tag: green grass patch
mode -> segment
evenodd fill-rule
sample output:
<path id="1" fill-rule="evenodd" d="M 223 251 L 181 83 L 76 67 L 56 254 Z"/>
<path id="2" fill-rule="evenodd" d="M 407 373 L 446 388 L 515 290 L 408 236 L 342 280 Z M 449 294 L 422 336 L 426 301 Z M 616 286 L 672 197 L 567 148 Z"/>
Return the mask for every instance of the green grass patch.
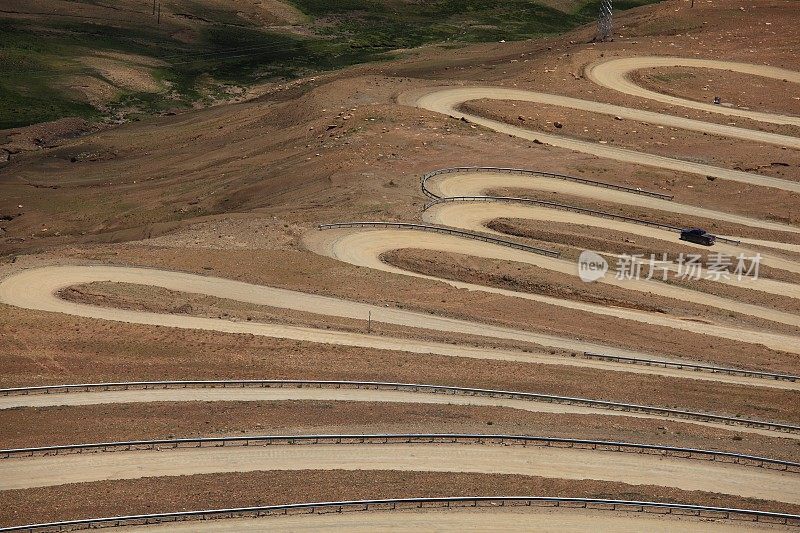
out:
<path id="1" fill-rule="evenodd" d="M 565 13 L 530 0 L 432 0 L 410 3 L 406 0 L 291 0 L 292 4 L 309 17 L 310 28 L 316 32 L 312 37 L 268 31 L 240 18 L 234 9 L 209 8 L 196 0 L 177 0 L 170 5 L 175 13 L 202 21 L 198 35 L 189 43 L 176 40 L 176 15 L 158 25 L 125 23 L 123 16 L 118 22 L 42 16 L 39 20 L 0 19 L 0 98 L 4 104 L 0 110 L 0 130 L 70 116 L 97 118 L 101 113 L 64 88 L 63 80 L 76 73 L 100 76 L 78 62 L 77 58 L 102 52 L 119 52 L 161 59 L 166 66 L 151 69 L 151 74 L 170 89 L 156 95 L 120 90 L 121 96 L 107 107 L 112 111 L 130 107 L 146 112 L 156 112 L 222 94 L 219 85 L 246 85 L 273 79 L 289 79 L 319 71 L 386 58 L 388 51 L 434 43 L 450 46 L 484 41 L 517 40 L 564 32 L 595 19 L 599 8 L 599 0 L 584 1 L 575 12 Z M 658 0 L 618 0 L 614 6 L 618 10 L 650 3 Z M 100 6 L 106 2 L 82 0 Z"/>

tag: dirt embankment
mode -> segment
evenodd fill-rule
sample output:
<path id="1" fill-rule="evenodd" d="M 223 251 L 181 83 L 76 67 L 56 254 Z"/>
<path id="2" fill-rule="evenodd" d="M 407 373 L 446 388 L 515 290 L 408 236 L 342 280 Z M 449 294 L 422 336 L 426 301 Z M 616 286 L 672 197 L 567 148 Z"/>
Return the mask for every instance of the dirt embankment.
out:
<path id="1" fill-rule="evenodd" d="M 462 104 L 461 109 L 465 112 L 533 130 L 612 145 L 658 155 L 791 180 L 796 180 L 800 162 L 800 154 L 775 145 L 752 142 L 627 119 L 610 115 L 529 102 L 512 102 L 492 100 L 476 100 Z"/>
<path id="2" fill-rule="evenodd" d="M 129 440 L 251 435 L 415 433 L 464 433 L 530 435 L 632 442 L 737 452 L 789 460 L 797 459 L 798 440 L 669 420 L 646 419 L 597 413 L 591 415 L 535 412 L 503 407 L 421 403 L 287 400 L 283 401 L 197 401 L 107 404 L 12 409 L 0 411 L 0 419 L 5 430 L 0 437 L 0 448 L 7 448 Z M 425 402 L 428 398 L 421 396 L 418 401 Z"/>
<path id="3" fill-rule="evenodd" d="M 486 195 L 529 198 L 557 203 L 633 218 L 639 220 L 682 228 L 687 227 L 700 227 L 719 235 L 723 235 L 793 244 L 800 244 L 800 233 L 777 231 L 743 225 L 719 220 L 662 211 L 637 206 L 622 204 L 581 196 L 541 191 L 534 189 L 507 187 L 497 187 L 486 191 Z M 683 247 L 678 241 L 671 245 L 657 239 L 657 250 L 700 253 L 697 248 Z M 800 260 L 800 256 L 787 251 L 777 251 L 771 248 L 770 253 L 778 253 Z M 800 221 L 800 219 L 793 221 L 793 211 L 783 223 L 793 224 Z M 602 228 L 592 229 L 592 232 L 603 232 Z M 637 241 L 645 238 L 637 235 Z"/>
<path id="4" fill-rule="evenodd" d="M 383 254 L 382 259 L 389 264 L 411 271 L 442 278 L 522 292 L 596 304 L 635 309 L 681 317 L 691 320 L 714 321 L 796 334 L 798 328 L 712 307 L 689 303 L 648 293 L 645 298 L 642 293 L 604 284 L 583 282 L 577 277 L 568 277 L 546 269 L 504 261 L 419 249 L 403 249 Z M 745 289 L 720 287 L 706 279 L 695 282 L 678 283 L 690 288 L 737 299 L 743 299 L 757 305 L 772 307 L 776 299 L 791 312 L 800 311 L 800 302 L 794 299 Z M 503 224 L 502 229 L 508 229 L 508 224 Z M 526 234 L 525 230 L 516 232 Z"/>
<path id="5" fill-rule="evenodd" d="M 91 382 L 181 379 L 289 379 L 390 381 L 515 390 L 702 410 L 739 416 L 796 422 L 798 414 L 794 406 L 795 392 L 623 372 L 609 372 L 573 366 L 559 366 L 383 351 L 250 336 L 112 323 L 4 308 L 0 325 L 0 363 L 4 367 L 3 386 Z"/>
<path id="6" fill-rule="evenodd" d="M 749 109 L 779 114 L 800 115 L 800 91 L 796 85 L 786 81 L 747 75 L 730 71 L 698 68 L 675 67 L 669 68 L 662 67 L 641 70 L 631 73 L 631 79 L 641 86 L 653 91 L 703 103 L 712 103 L 715 96 L 720 97 L 721 105 L 742 109 Z"/>
<path id="7" fill-rule="evenodd" d="M 235 300 L 169 290 L 163 288 L 124 283 L 96 282 L 63 289 L 59 296 L 69 301 L 113 308 L 240 321 L 285 324 L 386 336 L 421 339 L 473 346 L 541 351 L 542 347 L 530 343 L 451 333 L 398 326 L 370 320 L 368 316 L 362 320 L 305 312 L 246 303 Z"/>
<path id="8" fill-rule="evenodd" d="M 793 505 L 696 491 L 685 491 L 654 486 L 598 481 L 571 481 L 531 476 L 381 471 L 319 471 L 297 470 L 164 477 L 76 484 L 53 487 L 7 491 L 0 493 L 7 504 L 0 513 L 0 523 L 7 525 L 80 518 L 212 508 L 238 507 L 314 501 L 328 501 L 379 498 L 522 494 L 666 501 L 703 505 L 761 509 L 779 512 L 798 513 L 798 507 Z"/>
<path id="9" fill-rule="evenodd" d="M 360 268 L 311 253 L 288 250 L 220 250 L 204 248 L 200 254 L 187 254 L 181 249 L 126 245 L 85 250 L 79 249 L 61 252 L 72 261 L 101 261 L 112 264 L 172 269 L 220 277 L 383 305 L 517 328 L 532 329 L 557 335 L 597 341 L 647 353 L 756 369 L 796 373 L 798 359 L 792 354 L 776 352 L 763 347 L 685 332 L 680 335 L 665 335 L 662 327 L 637 324 L 633 327 L 628 321 L 572 311 L 561 307 L 520 300 L 510 307 L 505 296 L 459 290 L 440 282 L 387 274 L 376 270 Z M 107 325 L 89 321 L 84 333 L 100 343 Z M 31 338 L 36 345 L 54 340 L 54 332 L 35 327 L 36 332 Z M 40 372 L 30 369 L 21 375 L 23 385 Z M 70 364 L 78 373 L 88 371 L 90 367 Z M 30 261 L 21 260 L 21 265 L 34 266 Z M 339 283 L 340 279 L 348 279 L 348 284 Z M 57 373 L 52 375 L 61 383 Z"/>
<path id="10" fill-rule="evenodd" d="M 708 272 L 708 265 L 714 261 L 713 252 L 675 245 L 659 245 L 661 241 L 641 236 L 628 236 L 623 232 L 601 229 L 574 224 L 549 224 L 545 227 L 535 221 L 520 219 L 498 219 L 486 224 L 492 229 L 506 234 L 533 240 L 534 244 L 560 251 L 564 259 L 576 261 L 583 250 L 593 250 L 605 255 L 613 269 L 618 261 L 612 254 L 640 254 L 643 260 L 662 260 L 664 256 L 676 265 L 682 254 L 696 254 L 700 256 L 699 263 L 703 265 L 704 272 Z M 796 298 L 713 282 L 707 279 L 681 279 L 673 274 L 667 278 L 671 284 L 765 307 L 776 308 L 792 313 L 800 313 L 800 302 Z M 759 263 L 758 270 L 758 279 L 773 279 L 795 284 L 797 273 L 772 268 Z M 743 275 L 753 264 L 751 257 L 756 252 L 742 252 L 744 256 Z M 728 268 L 730 280 L 736 280 L 735 270 L 738 264 L 737 256 L 731 256 L 731 264 Z M 642 269 L 642 276 L 646 277 L 650 273 L 646 267 Z M 656 272 L 653 277 L 660 280 L 661 272 Z"/>

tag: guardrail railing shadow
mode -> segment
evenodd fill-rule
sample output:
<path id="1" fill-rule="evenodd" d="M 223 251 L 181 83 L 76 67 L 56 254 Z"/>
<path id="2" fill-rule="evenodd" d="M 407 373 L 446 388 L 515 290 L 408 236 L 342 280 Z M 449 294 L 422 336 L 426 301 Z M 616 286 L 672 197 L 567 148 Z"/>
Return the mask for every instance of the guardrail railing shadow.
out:
<path id="1" fill-rule="evenodd" d="M 244 446 L 306 445 L 391 444 L 470 444 L 568 448 L 625 453 L 633 453 L 720 462 L 783 471 L 800 473 L 800 463 L 797 462 L 732 452 L 619 441 L 610 441 L 556 437 L 500 434 L 414 433 L 410 434 L 331 434 L 309 435 L 262 435 L 219 437 L 199 437 L 107 442 L 6 449 L 0 449 L 0 458 L 4 459 L 71 454 L 123 451 L 140 451 L 187 448 Z"/>
<path id="2" fill-rule="evenodd" d="M 370 221 L 354 221 L 347 222 L 324 224 L 319 224 L 318 229 L 323 230 L 347 228 L 365 227 L 369 228 L 378 227 L 424 231 L 450 235 L 484 242 L 546 256 L 553 257 L 559 257 L 561 252 L 526 245 L 498 238 L 475 232 L 466 231 L 448 227 L 427 224 L 396 222 Z"/>
<path id="3" fill-rule="evenodd" d="M 788 374 L 775 373 L 726 367 L 721 367 L 678 361 L 658 360 L 654 359 L 638 358 L 591 352 L 584 352 L 584 357 L 592 359 L 641 365 L 662 367 L 731 375 L 732 376 L 750 377 L 780 381 L 784 381 L 795 382 L 800 381 L 800 376 Z"/>
<path id="4" fill-rule="evenodd" d="M 248 387 L 279 387 L 387 390 L 407 392 L 475 396 L 565 404 L 599 409 L 647 414 L 679 419 L 735 425 L 788 433 L 800 433 L 800 426 L 768 421 L 743 418 L 702 412 L 601 400 L 524 392 L 440 385 L 386 382 L 331 380 L 179 380 L 62 385 L 24 387 L 0 389 L 0 394 L 5 396 L 44 393 L 140 389 L 156 388 L 161 389 L 173 387 L 181 388 Z"/>
<path id="5" fill-rule="evenodd" d="M 161 513 L 96 518 L 16 526 L 0 528 L 0 532 L 15 532 L 40 533 L 48 531 L 62 531 L 106 527 L 130 526 L 200 520 L 239 518 L 250 518 L 304 514 L 338 513 L 364 511 L 398 511 L 416 509 L 439 509 L 521 507 L 544 507 L 638 512 L 690 516 L 706 519 L 726 520 L 730 519 L 789 525 L 800 525 L 800 515 L 748 509 L 717 507 L 664 502 L 587 498 L 536 496 L 462 496 L 458 497 L 440 497 L 352 500 L 333 502 L 321 502 Z"/>
<path id="6" fill-rule="evenodd" d="M 473 196 L 453 196 L 437 198 L 426 204 L 422 210 L 426 210 L 441 203 L 464 202 L 504 202 L 534 205 L 550 209 L 555 209 L 583 214 L 641 225 L 678 233 L 685 229 L 680 227 L 612 213 L 600 211 L 554 202 L 529 198 L 515 197 Z M 717 241 L 739 246 L 741 241 L 720 236 L 715 236 Z"/>
<path id="7" fill-rule="evenodd" d="M 525 202 L 550 208 L 559 209 L 588 214 L 595 216 L 625 221 L 671 231 L 680 232 L 683 228 L 620 215 L 553 202 L 524 198 L 506 197 L 472 196 L 442 197 L 431 191 L 427 184 L 430 179 L 440 175 L 455 173 L 472 173 L 489 172 L 515 174 L 564 180 L 582 184 L 621 191 L 655 198 L 670 201 L 674 199 L 673 195 L 613 184 L 605 182 L 561 174 L 524 169 L 496 167 L 453 167 L 431 171 L 421 177 L 421 187 L 423 194 L 434 200 L 425 206 L 425 209 L 442 202 L 449 201 L 496 201 Z M 737 240 L 716 235 L 718 241 L 738 246 L 742 243 Z"/>
<path id="8" fill-rule="evenodd" d="M 421 179 L 421 184 L 422 192 L 427 196 L 433 199 L 441 198 L 427 188 L 427 181 L 432 178 L 439 175 L 454 173 L 471 173 L 488 172 L 503 173 L 525 175 L 533 177 L 542 177 L 563 180 L 587 185 L 616 190 L 672 201 L 674 197 L 672 195 L 630 187 L 623 186 L 610 183 L 567 175 L 526 169 L 497 167 L 449 167 L 451 168 L 438 169 L 425 174 Z"/>

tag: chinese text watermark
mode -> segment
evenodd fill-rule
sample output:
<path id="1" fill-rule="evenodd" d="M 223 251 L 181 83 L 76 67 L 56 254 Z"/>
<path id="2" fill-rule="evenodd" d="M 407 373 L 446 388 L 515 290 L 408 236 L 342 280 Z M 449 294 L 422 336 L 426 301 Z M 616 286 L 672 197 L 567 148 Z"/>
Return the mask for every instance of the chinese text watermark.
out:
<path id="1" fill-rule="evenodd" d="M 734 255 L 721 252 L 710 253 L 705 259 L 702 254 L 681 253 L 671 259 L 668 254 L 622 254 L 615 256 L 615 267 L 612 271 L 607 260 L 596 252 L 585 250 L 580 255 L 578 261 L 578 275 L 583 282 L 593 282 L 612 274 L 615 280 L 657 280 L 666 281 L 670 279 L 685 280 L 704 280 L 718 281 L 735 279 L 741 281 L 746 278 L 754 280 L 758 279 L 761 260 L 760 254 L 748 255 L 741 253 Z"/>

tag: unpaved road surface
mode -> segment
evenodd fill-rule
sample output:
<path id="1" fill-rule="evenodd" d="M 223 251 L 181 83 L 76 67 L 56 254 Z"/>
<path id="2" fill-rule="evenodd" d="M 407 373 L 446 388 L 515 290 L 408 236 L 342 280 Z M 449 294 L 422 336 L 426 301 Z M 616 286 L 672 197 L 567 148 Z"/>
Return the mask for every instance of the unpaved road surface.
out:
<path id="1" fill-rule="evenodd" d="M 668 56 L 642 56 L 621 58 L 600 62 L 589 66 L 586 71 L 587 77 L 595 83 L 620 92 L 673 105 L 732 116 L 738 116 L 775 124 L 800 125 L 800 117 L 774 114 L 702 103 L 676 97 L 648 90 L 632 82 L 627 76 L 635 70 L 658 67 L 686 67 L 703 68 L 732 71 L 750 75 L 770 78 L 800 84 L 800 72 L 770 66 L 694 58 L 687 58 Z"/>
<path id="2" fill-rule="evenodd" d="M 55 393 L 38 395 L 0 396 L 0 410 L 14 408 L 151 402 L 210 401 L 339 401 L 435 404 L 506 407 L 529 412 L 615 416 L 675 421 L 677 419 L 641 413 L 585 407 L 565 404 L 475 396 L 445 395 L 385 390 L 353 389 L 277 388 L 235 388 L 181 389 L 164 389 L 82 392 L 62 394 Z M 694 424 L 733 431 L 771 436 L 779 435 L 788 439 L 800 439 L 800 434 L 777 432 L 764 429 L 687 419 L 680 419 L 681 424 Z"/>
<path id="3" fill-rule="evenodd" d="M 452 236 L 391 229 L 363 230 L 345 230 L 307 237 L 307 243 L 313 251 L 360 266 L 442 281 L 456 287 L 507 295 L 618 318 L 740 341 L 762 344 L 776 350 L 800 353 L 799 336 L 772 333 L 761 328 L 750 328 L 712 323 L 698 323 L 678 317 L 579 302 L 435 278 L 385 264 L 380 258 L 383 253 L 402 248 L 417 248 L 525 263 L 569 275 L 577 275 L 576 265 L 566 261 Z M 492 87 L 437 88 L 421 96 L 401 95 L 400 102 L 474 122 L 503 133 L 607 158 L 796 192 L 800 192 L 800 183 L 750 173 L 719 168 L 526 129 L 459 111 L 460 105 L 470 100 L 488 99 L 533 101 L 622 116 L 641 121 L 742 138 L 756 138 L 791 148 L 800 148 L 800 139 L 604 104 L 520 90 Z M 600 218 L 533 206 L 483 202 L 439 205 L 425 213 L 426 221 L 469 230 L 486 231 L 487 222 L 502 217 L 529 219 L 545 222 L 572 222 L 665 240 L 675 240 L 675 233 Z M 589 69 L 591 78 L 608 87 L 636 93 L 624 76 L 631 70 L 651 66 L 691 66 L 732 70 L 800 83 L 800 73 L 754 65 L 674 58 L 637 58 L 595 65 Z M 607 277 L 601 281 L 640 292 L 645 296 L 649 293 L 744 314 L 796 327 L 800 324 L 800 316 L 649 280 L 615 280 Z M 638 195 L 567 182 L 555 185 L 547 186 L 555 191 L 581 195 L 682 213 L 718 218 L 759 227 L 796 233 L 799 229 L 788 225 L 723 214 Z M 520 176 L 484 173 L 475 178 L 445 177 L 440 189 L 455 197 L 491 187 L 528 187 L 533 180 Z M 764 292 L 800 298 L 800 285 L 763 279 L 744 281 L 719 279 L 724 283 Z M 792 272 L 800 272 L 800 263 L 777 254 L 765 254 L 763 263 Z M 796 124 L 800 119 L 757 112 L 751 118 L 781 124 Z M 735 255 L 749 252 L 745 249 L 718 243 L 715 251 Z M 758 244 L 781 250 L 796 251 L 796 245 L 758 240 Z M 681 99 L 681 105 L 701 109 L 710 106 Z M 711 106 L 716 113 L 737 114 L 740 110 Z M 648 97 L 648 92 L 642 89 L 637 96 Z M 468 183 L 466 191 L 457 186 Z"/>
<path id="4" fill-rule="evenodd" d="M 590 479 L 669 487 L 800 504 L 800 476 L 778 471 L 703 461 L 577 449 L 423 444 L 419 445 L 329 445 L 197 448 L 55 456 L 3 460 L 0 490 L 41 487 L 91 481 L 261 470 L 333 469 L 503 473 L 579 480 Z M 104 308 L 65 301 L 56 294 L 68 286 L 98 281 L 134 283 L 331 316 L 373 320 L 403 326 L 528 342 L 560 349 L 637 355 L 598 344 L 233 281 L 153 269 L 98 266 L 60 266 L 19 271 L 0 281 L 0 302 L 19 307 L 91 318 L 157 326 L 249 334 L 380 349 L 563 364 L 562 358 L 539 354 L 460 347 L 439 343 L 310 328 Z M 503 133 L 609 159 L 781 190 L 800 193 L 800 182 L 733 170 L 534 131 L 459 111 L 460 104 L 475 99 L 522 100 L 608 114 L 652 123 L 779 145 L 791 149 L 800 148 L 800 139 L 571 98 L 507 89 L 473 87 L 435 89 L 409 103 L 419 107 L 470 121 Z M 530 264 L 571 276 L 577 273 L 566 262 L 495 245 L 441 235 L 409 231 L 356 229 L 313 233 L 306 242 L 313 251 L 360 266 L 406 275 L 420 275 L 384 264 L 379 257 L 385 252 L 405 248 L 420 248 Z M 185 390 L 181 391 L 132 391 L 99 393 L 4 399 L 6 409 L 21 401 L 41 405 L 169 399 L 347 399 L 485 404 L 559 412 L 584 412 L 568 406 L 497 399 L 445 397 L 386 391 L 269 390 Z M 799 73 L 768 67 L 699 60 L 645 57 L 610 61 L 592 66 L 586 73 L 595 83 L 636 96 L 697 109 L 779 124 L 800 125 L 798 118 L 707 105 L 657 94 L 633 85 L 625 76 L 633 69 L 655 66 L 690 66 L 725 69 L 800 83 Z M 448 281 L 456 287 L 491 292 L 664 327 L 676 333 L 695 332 L 800 354 L 799 336 L 720 323 L 703 324 L 670 316 Z M 510 215 L 546 222 L 578 222 L 609 229 L 609 223 L 534 207 L 485 204 L 479 206 L 454 204 L 430 209 L 425 216 L 429 221 L 482 231 L 490 219 Z M 609 514 L 598 518 L 590 511 L 536 511 L 549 517 L 538 523 L 556 530 L 634 529 L 699 531 L 705 524 L 693 521 Z M 733 311 L 788 326 L 800 326 L 800 316 L 656 282 L 631 282 L 623 285 L 629 289 Z M 651 208 L 710 217 L 767 229 L 798 233 L 798 228 L 605 190 L 600 198 Z M 515 177 L 481 176 L 444 178 L 438 185 L 443 190 L 460 190 L 528 186 Z M 800 266 L 781 252 L 797 252 L 796 243 L 757 241 L 776 252 L 765 256 L 766 265 L 798 273 Z M 366 513 L 346 516 L 371 531 L 395 527 L 397 515 Z M 754 290 L 800 298 L 798 284 L 764 280 Z M 475 523 L 471 514 L 443 513 L 442 529 L 464 529 Z M 597 197 L 598 192 L 583 185 L 565 183 L 544 185 L 566 193 Z M 633 234 L 665 239 L 669 236 L 637 226 L 613 224 Z M 697 376 L 704 379 L 764 385 L 759 379 Z M 613 364 L 578 359 L 570 364 L 614 369 Z M 626 371 L 671 374 L 675 371 L 624 366 Z M 437 522 L 433 514 L 417 513 L 426 528 Z M 304 527 L 315 527 L 312 521 L 343 517 L 303 517 Z M 493 526 L 520 525 L 516 512 L 513 520 L 493 522 Z M 384 522 L 361 521 L 368 516 L 380 516 Z M 197 531 L 197 523 L 185 525 Z"/>
<path id="5" fill-rule="evenodd" d="M 443 234 L 391 229 L 373 229 L 369 230 L 329 230 L 309 238 L 309 246 L 318 252 L 355 265 L 400 274 L 441 281 L 458 288 L 500 294 L 633 321 L 741 341 L 747 343 L 758 343 L 777 350 L 800 353 L 797 336 L 711 323 L 699 323 L 658 313 L 595 304 L 450 280 L 418 273 L 387 264 L 380 259 L 385 252 L 405 248 L 417 248 L 522 263 L 577 276 L 577 264 L 498 245 Z M 646 294 L 651 293 L 726 309 L 727 304 L 743 313 L 793 325 L 800 325 L 800 317 L 779 311 L 734 301 L 650 280 L 625 280 L 617 283 L 612 277 L 607 283 Z M 510 212 L 515 207 L 505 205 L 498 212 Z M 469 204 L 464 211 L 475 208 Z"/>
<path id="6" fill-rule="evenodd" d="M 341 345 L 475 358 L 577 365 L 604 369 L 667 375 L 786 388 L 798 388 L 798 384 L 716 374 L 687 373 L 679 370 L 611 363 L 510 350 L 467 347 L 438 342 L 355 333 L 288 325 L 257 323 L 109 308 L 62 300 L 57 293 L 66 287 L 97 281 L 123 282 L 162 287 L 171 290 L 226 298 L 255 304 L 342 317 L 363 319 L 371 315 L 373 321 L 418 328 L 535 343 L 543 346 L 580 352 L 588 351 L 636 357 L 640 354 L 600 344 L 426 314 L 224 279 L 163 270 L 98 265 L 94 266 L 52 266 L 21 271 L 0 281 L 0 302 L 24 308 L 120 322 L 266 336 Z M 344 233 L 340 240 L 330 241 L 329 246 L 337 246 L 330 254 L 364 266 L 405 273 L 380 261 L 379 254 L 396 246 L 441 246 L 453 251 L 455 246 L 475 246 L 475 252 L 518 261 L 537 261 L 547 258 L 507 248 L 461 239 L 454 240 L 445 235 L 400 231 L 382 230 L 358 233 Z M 653 323 L 672 326 L 691 331 L 704 329 L 694 322 L 677 320 L 656 314 L 568 301 L 555 298 L 453 282 L 454 285 L 512 295 L 625 318 L 640 319 Z M 757 340 L 800 353 L 800 344 L 792 336 L 721 327 L 722 333 L 750 343 L 757 334 Z M 317 234 L 327 239 L 339 233 L 331 231 Z"/>
<path id="7" fill-rule="evenodd" d="M 348 445 L 305 445 L 191 448 L 150 451 L 95 453 L 4 460 L 0 490 L 7 490 L 106 480 L 228 472 L 311 469 L 316 470 L 384 470 L 518 474 L 579 480 L 588 479 L 624 482 L 636 485 L 655 485 L 765 499 L 790 503 L 800 503 L 800 476 L 793 473 L 706 461 L 592 450 L 531 447 L 470 445 L 390 444 Z"/>
<path id="8" fill-rule="evenodd" d="M 624 116 L 630 119 L 693 130 L 767 142 L 797 149 L 800 143 L 799 139 L 750 130 L 722 126 L 674 116 L 668 116 L 632 108 L 621 108 L 606 104 L 533 92 L 492 87 L 469 87 L 465 88 L 440 88 L 417 98 L 400 98 L 403 102 L 481 125 L 502 133 L 600 157 L 676 171 L 696 174 L 796 192 L 800 192 L 800 183 L 741 171 L 725 169 L 709 165 L 660 156 L 588 141 L 579 140 L 511 125 L 460 111 L 458 106 L 470 100 L 491 99 L 541 102 L 588 111 Z M 800 125 L 800 118 L 721 107 L 658 94 L 638 87 L 624 77 L 627 73 L 638 68 L 680 66 L 732 70 L 760 76 L 800 83 L 800 73 L 766 66 L 695 59 L 642 57 L 598 64 L 588 69 L 587 76 L 601 85 L 630 94 L 682 106 L 734 116 L 744 116 L 769 123 Z"/>

